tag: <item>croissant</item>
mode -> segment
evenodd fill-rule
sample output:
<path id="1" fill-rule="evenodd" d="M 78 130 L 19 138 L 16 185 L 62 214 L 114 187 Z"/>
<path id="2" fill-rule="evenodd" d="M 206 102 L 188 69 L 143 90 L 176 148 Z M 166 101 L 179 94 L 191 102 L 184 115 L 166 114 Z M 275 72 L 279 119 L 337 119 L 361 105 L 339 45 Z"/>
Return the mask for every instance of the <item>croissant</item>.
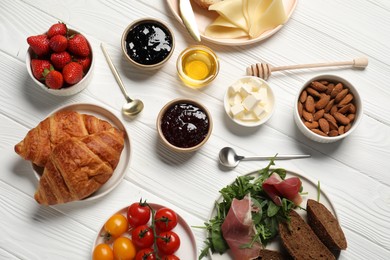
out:
<path id="1" fill-rule="evenodd" d="M 23 158 L 32 161 L 36 166 L 44 167 L 53 148 L 58 144 L 70 137 L 80 137 L 106 130 L 107 130 L 113 127 L 111 124 L 94 116 L 85 114 L 81 114 L 75 111 L 70 111 L 66 110 L 57 112 L 39 123 L 38 126 L 30 130 L 22 141 L 15 145 L 14 150 L 18 154 Z"/>
<path id="2" fill-rule="evenodd" d="M 89 196 L 101 187 L 112 175 L 119 161 L 124 145 L 124 133 L 116 128 L 110 128 L 109 130 L 96 133 L 79 138 L 73 137 L 66 140 L 54 147 L 41 176 L 37 190 L 34 197 L 39 204 L 48 205 L 60 204 L 83 199 Z"/>

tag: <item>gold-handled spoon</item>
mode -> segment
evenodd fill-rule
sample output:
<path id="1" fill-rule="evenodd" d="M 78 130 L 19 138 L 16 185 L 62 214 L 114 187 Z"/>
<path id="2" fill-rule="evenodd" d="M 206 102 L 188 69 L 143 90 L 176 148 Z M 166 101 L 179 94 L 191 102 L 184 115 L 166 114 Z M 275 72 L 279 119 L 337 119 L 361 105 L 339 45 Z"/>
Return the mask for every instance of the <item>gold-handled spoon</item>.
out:
<path id="1" fill-rule="evenodd" d="M 259 63 L 253 64 L 246 69 L 246 74 L 249 76 L 256 76 L 266 80 L 270 77 L 272 72 L 286 70 L 302 69 L 309 68 L 325 67 L 338 66 L 351 66 L 354 68 L 359 68 L 364 69 L 368 64 L 368 59 L 365 57 L 359 57 L 361 58 L 356 58 L 351 61 L 342 61 L 336 62 L 320 63 L 308 64 L 294 65 L 274 67 L 267 63 Z"/>
<path id="2" fill-rule="evenodd" d="M 128 94 L 122 80 L 110 57 L 103 44 L 102 42 L 101 44 L 101 48 L 108 64 L 112 72 L 126 99 L 127 103 L 124 104 L 122 108 L 122 113 L 128 116 L 132 117 L 136 115 L 142 111 L 144 107 L 144 105 L 142 101 L 138 99 L 131 99 Z"/>

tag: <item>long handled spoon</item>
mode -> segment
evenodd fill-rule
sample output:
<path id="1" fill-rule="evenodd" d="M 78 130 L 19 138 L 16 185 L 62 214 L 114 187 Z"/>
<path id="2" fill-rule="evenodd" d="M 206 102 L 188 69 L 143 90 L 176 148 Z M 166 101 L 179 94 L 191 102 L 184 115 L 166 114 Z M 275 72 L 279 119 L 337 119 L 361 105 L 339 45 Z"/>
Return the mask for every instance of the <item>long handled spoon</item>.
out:
<path id="1" fill-rule="evenodd" d="M 359 68 L 364 69 L 368 64 L 368 59 L 365 57 L 359 57 L 361 58 L 356 58 L 351 61 L 344 61 L 334 62 L 322 63 L 308 64 L 294 65 L 274 67 L 269 64 L 265 63 L 260 63 L 252 64 L 251 66 L 247 67 L 246 72 L 248 76 L 256 76 L 266 80 L 270 77 L 272 72 L 278 71 L 289 70 L 299 69 L 312 68 L 322 67 L 341 66 L 351 66 L 354 68 Z"/>
<path id="2" fill-rule="evenodd" d="M 241 160 L 269 160 L 275 156 L 251 156 L 246 157 L 238 155 L 236 153 L 233 148 L 229 147 L 225 147 L 223 148 L 222 148 L 219 154 L 219 160 L 222 165 L 229 168 L 233 168 L 237 166 Z M 309 155 L 277 155 L 274 160 L 283 160 L 294 159 L 307 158 L 312 157 Z"/>
<path id="3" fill-rule="evenodd" d="M 127 102 L 123 105 L 122 109 L 122 113 L 126 115 L 131 117 L 136 115 L 142 111 L 144 107 L 144 105 L 142 101 L 138 99 L 131 99 L 128 94 L 122 80 L 110 57 L 103 44 L 102 42 L 101 44 L 101 48 L 108 64 L 115 78 L 125 97 Z"/>

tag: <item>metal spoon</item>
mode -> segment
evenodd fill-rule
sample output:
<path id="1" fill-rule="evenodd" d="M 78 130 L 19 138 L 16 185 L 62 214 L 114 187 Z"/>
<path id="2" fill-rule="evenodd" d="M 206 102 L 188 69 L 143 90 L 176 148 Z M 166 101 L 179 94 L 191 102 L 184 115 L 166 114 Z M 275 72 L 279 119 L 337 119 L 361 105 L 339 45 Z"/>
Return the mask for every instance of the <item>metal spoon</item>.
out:
<path id="1" fill-rule="evenodd" d="M 275 156 L 254 156 L 246 157 L 238 155 L 236 153 L 233 148 L 229 147 L 226 147 L 222 148 L 219 154 L 219 160 L 222 165 L 229 168 L 233 168 L 237 166 L 241 160 L 269 160 L 273 158 Z M 307 158 L 311 157 L 311 155 L 277 155 L 274 160 L 285 160 L 292 159 Z"/>
<path id="2" fill-rule="evenodd" d="M 128 94 L 122 80 L 121 80 L 120 76 L 111 59 L 102 42 L 101 44 L 101 48 L 108 64 L 114 76 L 126 99 L 127 103 L 124 104 L 122 108 L 122 113 L 126 115 L 131 117 L 136 115 L 142 111 L 144 107 L 144 105 L 142 101 L 138 99 L 131 99 Z"/>

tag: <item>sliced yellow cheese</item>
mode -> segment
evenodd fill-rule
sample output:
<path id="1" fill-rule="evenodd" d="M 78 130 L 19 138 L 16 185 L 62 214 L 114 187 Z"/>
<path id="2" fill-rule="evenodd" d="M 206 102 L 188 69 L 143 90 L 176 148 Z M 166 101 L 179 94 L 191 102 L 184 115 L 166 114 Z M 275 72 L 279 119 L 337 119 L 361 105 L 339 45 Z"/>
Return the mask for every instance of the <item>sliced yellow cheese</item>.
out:
<path id="1" fill-rule="evenodd" d="M 242 29 L 233 24 L 232 23 L 221 16 L 219 16 L 213 23 L 206 27 L 204 34 L 209 37 L 219 39 L 231 39 L 243 37 L 248 37 L 248 33 Z"/>
<path id="2" fill-rule="evenodd" d="M 249 16 L 251 20 L 249 31 L 249 35 L 251 38 L 255 38 L 259 36 L 266 31 L 274 28 L 277 26 L 286 22 L 287 16 L 286 16 L 282 0 L 263 0 L 261 4 L 257 5 L 256 9 L 254 11 L 252 20 L 252 12 Z"/>
<path id="3" fill-rule="evenodd" d="M 226 20 L 235 25 L 243 30 L 248 32 L 249 28 L 246 20 L 243 13 L 244 6 L 243 5 L 243 1 L 241 0 L 225 0 L 216 3 L 210 6 L 209 9 L 211 11 L 215 11 L 222 17 Z"/>

